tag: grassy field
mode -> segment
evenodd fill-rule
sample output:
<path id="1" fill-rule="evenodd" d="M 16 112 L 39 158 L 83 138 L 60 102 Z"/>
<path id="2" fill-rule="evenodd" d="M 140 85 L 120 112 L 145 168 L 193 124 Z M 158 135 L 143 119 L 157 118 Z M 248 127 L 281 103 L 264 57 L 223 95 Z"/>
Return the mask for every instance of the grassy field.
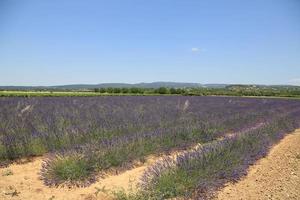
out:
<path id="1" fill-rule="evenodd" d="M 0 97 L 78 97 L 100 96 L 131 96 L 136 95 L 134 96 L 145 95 L 143 94 L 134 94 L 128 93 L 129 94 L 124 94 L 118 93 L 120 94 L 106 93 L 102 93 L 90 91 L 45 91 L 0 91 Z"/>
<path id="2" fill-rule="evenodd" d="M 70 97 L 63 96 L 59 97 L 28 98 L 20 97 L 0 97 L 0 165 L 5 166 L 17 159 L 35 156 L 47 155 L 41 169 L 41 178 L 46 186 L 74 186 L 85 187 L 96 181 L 97 176 L 113 169 L 120 172 L 131 168 L 135 162 L 144 162 L 149 155 L 165 155 L 171 152 L 188 150 L 174 159 L 170 157 L 153 165 L 146 170 L 139 184 L 139 190 L 131 194 L 119 192 L 114 193 L 117 199 L 166 199 L 175 197 L 190 198 L 206 197 L 209 192 L 230 180 L 238 179 L 245 171 L 250 164 L 265 154 L 270 146 L 278 141 L 286 133 L 300 126 L 300 101 L 291 99 L 224 97 L 176 96 L 108 96 Z M 192 150 L 187 149 L 200 143 L 202 147 Z"/>
<path id="3" fill-rule="evenodd" d="M 238 97 L 242 97 L 265 98 L 283 98 L 296 99 L 300 99 L 300 95 L 288 94 L 284 94 L 270 95 L 266 96 L 263 94 L 255 96 L 251 94 L 229 93 L 216 93 L 212 92 L 208 93 L 201 93 L 190 91 L 192 92 L 174 93 L 166 93 L 162 94 L 157 92 L 153 92 L 152 90 L 139 93 L 130 93 L 132 92 L 124 93 L 119 93 L 107 92 L 103 93 L 92 91 L 25 91 L 19 90 L 21 91 L 13 90 L 6 90 L 8 91 L 2 90 L 4 91 L 0 91 L 0 97 L 82 97 L 105 96 L 211 96 Z"/>

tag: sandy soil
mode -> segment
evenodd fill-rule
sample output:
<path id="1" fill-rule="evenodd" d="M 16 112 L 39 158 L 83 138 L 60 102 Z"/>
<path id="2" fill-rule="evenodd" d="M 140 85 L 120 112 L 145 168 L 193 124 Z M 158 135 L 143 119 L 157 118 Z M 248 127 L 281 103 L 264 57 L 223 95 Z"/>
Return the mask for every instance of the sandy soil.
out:
<path id="1" fill-rule="evenodd" d="M 54 188 L 46 187 L 39 178 L 38 172 L 39 173 L 44 157 L 35 158 L 30 162 L 22 164 L 13 164 L 6 168 L 0 168 L 0 199 L 6 200 L 10 199 L 19 200 L 39 199 L 54 200 L 112 200 L 112 191 L 124 190 L 125 192 L 136 191 L 139 180 L 147 168 L 148 167 L 164 157 L 164 155 L 160 156 L 149 156 L 143 164 L 139 163 L 133 168 L 117 175 L 111 175 L 99 180 L 95 183 L 85 188 Z M 178 155 L 183 153 L 189 150 L 185 150 L 181 151 L 175 151 L 166 156 L 171 156 L 175 158 Z M 198 144 L 190 149 L 198 148 L 200 144 Z M 12 174 L 8 175 L 11 171 Z"/>
<path id="2" fill-rule="evenodd" d="M 31 199 L 40 200 L 93 200 L 112 200 L 112 195 L 110 194 L 114 191 L 122 190 L 126 192 L 136 191 L 139 180 L 147 168 L 148 167 L 161 159 L 165 156 L 169 156 L 174 157 L 192 149 L 198 148 L 202 144 L 198 144 L 186 150 L 175 150 L 167 155 L 155 156 L 149 156 L 144 164 L 136 163 L 134 168 L 131 169 L 119 174 L 107 176 L 101 179 L 87 187 L 83 188 L 54 188 L 46 187 L 39 178 L 39 174 L 44 157 L 35 158 L 30 162 L 22 164 L 13 164 L 5 168 L 0 168 L 0 200 L 6 200 L 10 199 L 19 200 L 27 200 Z M 8 175 L 10 171 L 12 174 Z"/>
<path id="3" fill-rule="evenodd" d="M 134 168 L 118 175 L 108 176 L 85 188 L 50 188 L 44 185 L 43 184 L 38 175 L 42 162 L 43 158 L 35 158 L 32 162 L 21 164 L 14 164 L 6 168 L 0 169 L 0 199 L 3 200 L 11 199 L 18 200 L 16 199 L 28 200 L 30 199 L 41 200 L 45 199 L 48 200 L 97 200 L 95 199 L 108 200 L 112 199 L 109 196 L 112 190 L 116 190 L 123 189 L 127 191 L 134 190 L 139 179 L 146 168 L 156 160 L 152 158 L 147 159 L 147 162 L 140 166 Z M 12 175 L 8 175 L 11 171 Z M 103 192 L 104 189 L 107 192 Z"/>
<path id="4" fill-rule="evenodd" d="M 267 157 L 261 159 L 249 168 L 247 176 L 237 183 L 228 183 L 222 190 L 218 192 L 216 199 L 223 200 L 253 200 L 276 199 L 280 200 L 291 199 L 300 199 L 300 128 L 292 134 L 287 135 L 284 139 L 281 140 L 279 144 L 273 147 Z"/>
<path id="5" fill-rule="evenodd" d="M 161 157 L 149 157 L 146 163 L 140 165 L 119 175 L 109 176 L 85 188 L 51 188 L 44 186 L 38 175 L 42 162 L 43 158 L 35 158 L 32 162 L 21 164 L 13 164 L 6 168 L 0 168 L 0 199 L 6 200 L 10 199 L 17 200 L 31 200 L 29 199 L 39 200 L 110 200 L 109 191 L 124 188 L 126 191 L 135 189 L 137 182 L 147 167 L 157 161 Z M 268 156 L 258 161 L 254 166 L 250 167 L 248 175 L 242 180 L 235 184 L 229 184 L 217 194 L 218 199 L 300 199 L 300 128 L 298 131 L 285 137 L 280 143 L 273 148 Z M 104 189 L 108 192 L 102 192 L 101 189 Z M 183 152 L 174 152 L 178 154 Z"/>

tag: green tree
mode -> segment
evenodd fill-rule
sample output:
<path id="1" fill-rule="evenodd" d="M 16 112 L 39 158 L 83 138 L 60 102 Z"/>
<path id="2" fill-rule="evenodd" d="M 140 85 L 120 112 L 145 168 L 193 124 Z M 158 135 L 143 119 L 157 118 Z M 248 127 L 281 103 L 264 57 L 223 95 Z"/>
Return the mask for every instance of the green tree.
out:
<path id="1" fill-rule="evenodd" d="M 127 88 L 122 88 L 121 91 L 123 93 L 128 93 L 129 91 L 129 89 Z"/>
<path id="2" fill-rule="evenodd" d="M 114 89 L 110 87 L 106 88 L 107 93 L 111 93 L 109 94 L 113 93 Z"/>
<path id="3" fill-rule="evenodd" d="M 119 88 L 113 88 L 113 93 L 120 93 L 121 91 L 121 89 Z"/>
<path id="4" fill-rule="evenodd" d="M 170 88 L 169 92 L 170 90 L 170 94 L 178 94 L 176 89 L 174 88 Z"/>
<path id="5" fill-rule="evenodd" d="M 161 94 L 167 94 L 168 93 L 168 89 L 164 87 L 161 87 L 157 89 L 156 92 L 156 93 Z"/>
<path id="6" fill-rule="evenodd" d="M 143 88 L 139 88 L 133 87 L 134 88 L 130 88 L 130 93 L 137 94 L 143 94 L 144 93 L 144 89 Z"/>
<path id="7" fill-rule="evenodd" d="M 100 93 L 106 93 L 107 92 L 106 88 L 100 88 Z"/>

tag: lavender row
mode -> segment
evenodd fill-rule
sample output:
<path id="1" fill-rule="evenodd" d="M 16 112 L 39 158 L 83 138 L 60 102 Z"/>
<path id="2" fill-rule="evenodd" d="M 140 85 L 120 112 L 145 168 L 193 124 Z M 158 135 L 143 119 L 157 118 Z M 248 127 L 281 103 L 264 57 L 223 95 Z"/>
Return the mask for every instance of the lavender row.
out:
<path id="1" fill-rule="evenodd" d="M 270 146 L 276 142 L 288 132 L 300 127 L 300 107 L 287 113 L 279 113 L 271 119 L 256 126 L 228 135 L 221 139 L 203 145 L 195 149 L 186 152 L 175 157 L 166 157 L 156 163 L 147 169 L 143 175 L 140 184 L 141 190 L 137 197 L 143 198 L 164 199 L 177 197 L 179 196 L 190 199 L 206 199 L 213 195 L 212 191 L 229 181 L 239 179 L 246 171 L 249 165 L 253 164 L 254 161 L 266 154 Z"/>
<path id="2" fill-rule="evenodd" d="M 24 156 L 41 155 L 48 152 L 64 151 L 78 149 L 95 149 L 99 151 L 116 146 L 150 138 L 160 138 L 178 136 L 189 142 L 182 145 L 183 147 L 197 141 L 192 141 L 193 133 L 202 135 L 202 141 L 210 141 L 229 131 L 234 131 L 252 126 L 257 123 L 265 121 L 278 113 L 283 113 L 299 107 L 299 101 L 290 100 L 259 99 L 219 97 L 197 97 L 161 96 L 133 97 L 128 96 L 124 97 L 70 97 L 26 98 L 13 97 L 9 98 L 0 98 L 0 160 L 13 159 Z M 187 135 L 191 139 L 184 139 Z"/>

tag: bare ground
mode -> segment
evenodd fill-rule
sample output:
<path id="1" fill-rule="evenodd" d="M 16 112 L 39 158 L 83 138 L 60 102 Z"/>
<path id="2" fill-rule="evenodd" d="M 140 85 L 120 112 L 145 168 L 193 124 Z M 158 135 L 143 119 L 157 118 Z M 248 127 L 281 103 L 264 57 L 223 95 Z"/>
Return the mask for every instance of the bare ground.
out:
<path id="1" fill-rule="evenodd" d="M 37 200 L 41 199 L 52 200 L 97 200 L 95 199 L 107 200 L 111 200 L 111 191 L 121 189 L 123 188 L 125 191 L 134 190 L 136 186 L 135 184 L 138 180 L 148 165 L 149 165 L 155 160 L 152 158 L 148 159 L 146 163 L 140 166 L 138 166 L 121 174 L 108 176 L 85 188 L 52 188 L 45 186 L 39 178 L 38 174 L 41 168 L 43 158 L 36 158 L 31 162 L 23 164 L 14 164 L 6 168 L 0 169 L 0 199 L 6 200 L 11 199 L 18 200 L 16 199 L 25 200 L 33 199 Z M 13 173 L 10 175 L 5 175 L 11 172 Z"/>
<path id="2" fill-rule="evenodd" d="M 236 183 L 230 183 L 218 192 L 216 200 L 259 200 L 276 199 L 280 200 L 291 199 L 300 199 L 300 128 L 293 133 L 288 135 L 272 148 L 270 152 L 266 157 L 261 159 L 249 168 L 247 175 L 240 181 Z"/>
<path id="3" fill-rule="evenodd" d="M 131 190 L 135 190 L 136 184 L 146 168 L 161 157 L 149 157 L 145 163 L 118 175 L 109 176 L 85 188 L 50 188 L 44 185 L 38 174 L 42 163 L 43 157 L 36 158 L 31 162 L 20 164 L 13 164 L 6 168 L 0 168 L 0 199 L 6 200 L 10 199 L 17 200 L 44 200 L 110 200 L 109 191 L 122 188 L 126 191 Z M 217 199 L 300 199 L 300 129 L 294 133 L 287 136 L 277 145 L 273 147 L 268 156 L 258 161 L 254 166 L 250 167 L 248 175 L 239 182 L 235 184 L 230 183 L 217 194 Z"/>

